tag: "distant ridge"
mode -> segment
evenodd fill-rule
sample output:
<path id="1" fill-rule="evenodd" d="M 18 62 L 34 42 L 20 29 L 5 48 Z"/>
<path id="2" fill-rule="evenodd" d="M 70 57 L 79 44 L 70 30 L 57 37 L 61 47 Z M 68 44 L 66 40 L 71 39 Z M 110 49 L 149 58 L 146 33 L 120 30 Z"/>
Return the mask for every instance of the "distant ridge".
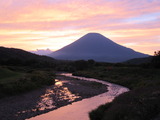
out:
<path id="1" fill-rule="evenodd" d="M 113 62 L 111 63 L 122 62 L 130 59 L 137 58 L 147 57 L 150 56 L 139 52 L 137 52 L 131 49 L 120 45 L 116 43 L 102 35 L 98 33 L 88 33 L 76 41 L 66 46 L 61 49 L 54 52 L 48 55 L 57 59 L 68 60 L 78 60 L 83 59 L 85 60 L 92 59 L 96 61 L 107 62 Z"/>
<path id="2" fill-rule="evenodd" d="M 54 51 L 52 51 L 48 48 L 46 49 L 38 49 L 35 51 L 29 51 L 29 52 L 39 55 L 47 55 L 52 53 Z"/>

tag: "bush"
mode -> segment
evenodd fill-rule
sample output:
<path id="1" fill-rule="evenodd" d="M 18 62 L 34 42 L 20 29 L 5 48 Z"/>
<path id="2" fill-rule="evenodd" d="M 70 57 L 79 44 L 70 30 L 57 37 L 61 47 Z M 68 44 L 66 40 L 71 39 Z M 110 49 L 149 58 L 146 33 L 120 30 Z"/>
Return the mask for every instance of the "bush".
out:
<path id="1" fill-rule="evenodd" d="M 111 103 L 107 103 L 107 104 L 99 106 L 96 110 L 91 111 L 89 114 L 90 119 L 93 120 L 101 120 L 103 117 L 106 110 L 110 107 Z"/>

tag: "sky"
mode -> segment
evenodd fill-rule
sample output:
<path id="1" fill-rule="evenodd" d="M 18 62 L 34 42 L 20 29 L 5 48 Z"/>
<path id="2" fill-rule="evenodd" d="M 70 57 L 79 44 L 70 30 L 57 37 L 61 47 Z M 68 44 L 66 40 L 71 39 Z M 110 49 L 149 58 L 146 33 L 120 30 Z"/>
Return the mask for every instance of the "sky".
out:
<path id="1" fill-rule="evenodd" d="M 119 44 L 133 49 L 140 52 L 148 54 L 153 55 L 154 51 L 160 50 L 160 0 L 0 0 L 0 46 L 19 48 L 26 50 L 46 49 L 48 48 L 55 51 L 73 42 L 81 37 L 86 34 L 91 32 L 95 32 L 100 33 L 110 39 Z"/>

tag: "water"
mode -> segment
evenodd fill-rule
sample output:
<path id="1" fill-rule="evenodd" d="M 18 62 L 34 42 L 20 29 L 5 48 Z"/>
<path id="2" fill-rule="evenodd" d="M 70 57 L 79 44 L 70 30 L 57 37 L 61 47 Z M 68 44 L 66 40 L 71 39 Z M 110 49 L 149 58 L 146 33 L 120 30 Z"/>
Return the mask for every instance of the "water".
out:
<path id="1" fill-rule="evenodd" d="M 82 80 L 93 81 L 98 82 L 104 84 L 108 86 L 108 92 L 90 98 L 84 99 L 81 101 L 75 102 L 69 105 L 65 106 L 53 111 L 49 112 L 48 113 L 37 116 L 30 119 L 29 120 L 63 120 L 89 120 L 89 118 L 88 113 L 94 109 L 95 109 L 99 106 L 108 102 L 110 102 L 117 96 L 123 93 L 128 91 L 129 89 L 125 87 L 118 85 L 107 82 L 104 81 L 91 78 L 80 77 L 76 76 L 72 76 L 72 74 L 68 73 L 63 73 L 60 75 L 69 76 L 67 77 L 77 78 Z"/>

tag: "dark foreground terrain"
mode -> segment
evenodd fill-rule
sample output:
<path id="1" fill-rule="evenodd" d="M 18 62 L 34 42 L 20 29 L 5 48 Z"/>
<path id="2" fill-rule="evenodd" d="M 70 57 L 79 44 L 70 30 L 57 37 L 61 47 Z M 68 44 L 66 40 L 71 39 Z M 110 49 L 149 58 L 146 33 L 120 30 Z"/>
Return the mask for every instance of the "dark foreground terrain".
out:
<path id="1" fill-rule="evenodd" d="M 98 109 L 94 110 L 89 114 L 91 120 L 159 120 L 160 118 L 160 69 L 148 68 L 135 67 L 119 66 L 106 66 L 102 65 L 104 66 L 98 66 L 91 69 L 81 71 L 73 73 L 76 75 L 82 76 L 91 77 L 119 84 L 127 87 L 130 88 L 130 91 L 119 96 L 112 102 L 105 105 L 100 106 Z"/>
<path id="2" fill-rule="evenodd" d="M 23 120 L 27 118 L 28 118 L 53 110 L 71 103 L 77 101 L 103 93 L 107 91 L 107 90 L 106 86 L 99 83 L 92 82 L 79 80 L 77 79 L 69 78 L 62 76 L 58 76 L 56 80 L 56 81 L 55 85 L 53 85 L 32 91 L 24 94 L 25 93 L 16 96 L 8 97 L 0 99 L 0 116 L 1 120 Z"/>
<path id="3" fill-rule="evenodd" d="M 9 96 L 21 94 L 26 92 L 31 91 L 35 89 L 37 89 L 47 85 L 53 85 L 55 82 L 55 75 L 53 71 L 53 70 L 34 69 L 33 68 L 16 66 L 0 66 L 0 98 L 8 97 Z"/>

